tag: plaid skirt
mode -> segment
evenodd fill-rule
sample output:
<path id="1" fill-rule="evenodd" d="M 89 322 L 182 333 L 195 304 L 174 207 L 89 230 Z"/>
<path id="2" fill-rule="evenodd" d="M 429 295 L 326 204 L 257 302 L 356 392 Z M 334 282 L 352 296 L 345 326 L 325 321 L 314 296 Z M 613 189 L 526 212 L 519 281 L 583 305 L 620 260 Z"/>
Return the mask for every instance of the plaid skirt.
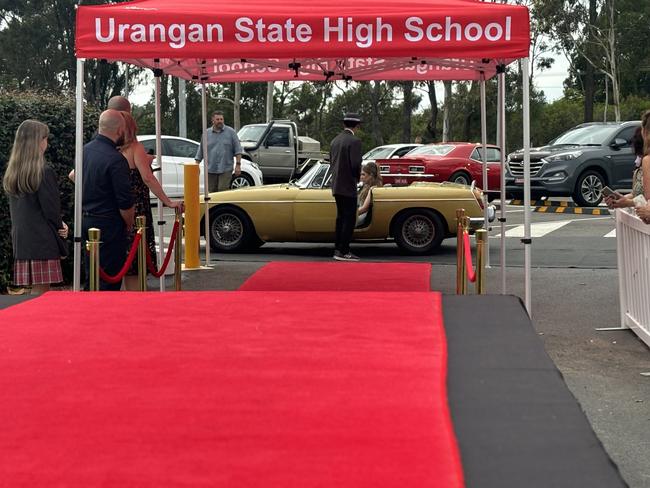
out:
<path id="1" fill-rule="evenodd" d="M 60 259 L 53 259 L 49 260 L 14 260 L 14 284 L 18 286 L 26 286 L 59 283 L 63 281 L 62 271 Z"/>

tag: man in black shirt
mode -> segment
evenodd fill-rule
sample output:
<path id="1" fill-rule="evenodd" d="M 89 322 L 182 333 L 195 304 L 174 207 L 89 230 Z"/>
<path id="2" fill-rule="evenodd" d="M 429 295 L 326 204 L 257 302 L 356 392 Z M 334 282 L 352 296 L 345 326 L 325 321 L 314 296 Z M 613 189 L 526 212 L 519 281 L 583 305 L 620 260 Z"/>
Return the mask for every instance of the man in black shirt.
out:
<path id="1" fill-rule="evenodd" d="M 335 198 L 337 207 L 336 236 L 334 259 L 342 261 L 356 261 L 360 259 L 350 252 L 350 243 L 352 239 L 357 216 L 357 187 L 360 176 L 362 160 L 362 147 L 361 140 L 355 136 L 355 132 L 362 121 L 357 113 L 347 113 L 343 120 L 345 128 L 331 141 L 330 158 L 332 173 L 332 192 Z"/>
<path id="2" fill-rule="evenodd" d="M 100 115 L 98 135 L 90 142 L 84 146 L 83 159 L 83 198 L 82 202 L 83 220 L 83 238 L 87 238 L 89 228 L 97 228 L 101 229 L 100 266 L 109 276 L 118 274 L 126 260 L 127 252 L 127 230 L 134 225 L 134 204 L 128 162 L 116 148 L 123 142 L 125 125 L 122 115 L 117 110 L 106 110 Z M 119 290 L 122 283 L 112 284 L 100 280 L 100 290 Z M 86 276 L 89 277 L 89 261 L 85 259 Z"/>

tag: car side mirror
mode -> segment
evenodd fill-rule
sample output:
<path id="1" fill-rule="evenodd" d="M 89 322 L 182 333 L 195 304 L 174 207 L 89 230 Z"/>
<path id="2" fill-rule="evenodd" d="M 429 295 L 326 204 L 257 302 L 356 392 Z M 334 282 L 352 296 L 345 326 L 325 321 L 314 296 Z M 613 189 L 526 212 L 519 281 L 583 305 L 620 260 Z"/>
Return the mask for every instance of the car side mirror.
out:
<path id="1" fill-rule="evenodd" d="M 612 147 L 618 149 L 618 148 L 626 146 L 628 143 L 625 139 L 621 138 L 617 138 L 609 145 Z"/>

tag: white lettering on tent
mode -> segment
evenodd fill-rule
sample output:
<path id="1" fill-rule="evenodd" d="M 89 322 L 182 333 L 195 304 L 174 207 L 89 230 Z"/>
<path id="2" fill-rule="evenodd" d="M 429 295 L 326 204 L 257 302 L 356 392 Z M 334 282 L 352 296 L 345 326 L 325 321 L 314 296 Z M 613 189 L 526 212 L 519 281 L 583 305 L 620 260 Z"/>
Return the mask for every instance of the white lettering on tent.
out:
<path id="1" fill-rule="evenodd" d="M 130 41 L 136 43 L 143 42 L 147 42 L 146 33 L 146 27 L 142 24 L 134 24 L 131 26 Z"/>
<path id="2" fill-rule="evenodd" d="M 100 42 L 105 43 L 113 41 L 115 34 L 115 21 L 112 17 L 108 19 L 108 35 L 104 36 L 102 33 L 102 18 L 96 18 L 95 21 L 96 35 L 96 39 Z"/>
<path id="3" fill-rule="evenodd" d="M 184 47 L 186 42 L 186 35 L 185 24 L 171 24 L 168 31 L 170 42 L 169 46 L 175 49 L 179 49 Z"/>
<path id="4" fill-rule="evenodd" d="M 445 41 L 458 41 L 477 42 L 484 39 L 491 42 L 503 40 L 507 41 L 511 41 L 511 17 L 505 17 L 505 25 L 498 22 L 492 22 L 484 26 L 476 22 L 471 22 L 465 25 L 458 22 L 454 22 L 451 16 L 446 16 L 444 26 L 436 22 L 432 22 L 425 26 L 425 22 L 422 18 L 415 16 L 411 16 L 405 20 L 405 29 L 404 38 L 409 42 L 419 42 L 425 39 L 432 42 Z"/>
<path id="5" fill-rule="evenodd" d="M 161 24 L 149 24 L 149 42 L 156 42 L 156 31 L 158 31 L 158 37 L 160 42 L 166 42 L 165 26 Z"/>
<path id="6" fill-rule="evenodd" d="M 204 34 L 204 30 L 202 25 L 198 24 L 191 24 L 188 29 L 188 33 L 187 38 L 189 43 L 205 42 Z"/>
<path id="7" fill-rule="evenodd" d="M 248 17 L 238 18 L 235 24 L 237 31 L 235 38 L 241 42 L 247 42 L 256 41 L 262 43 L 296 42 L 309 42 L 312 38 L 312 28 L 307 24 L 295 24 L 291 18 L 287 19 L 283 24 L 277 23 L 266 24 L 261 17 L 255 21 Z"/>
<path id="8" fill-rule="evenodd" d="M 357 47 L 364 48 L 372 46 L 375 42 L 379 42 L 383 41 L 385 36 L 387 42 L 391 42 L 393 38 L 393 27 L 388 23 L 384 23 L 381 17 L 375 18 L 374 22 L 360 23 L 356 23 L 352 17 L 343 18 L 339 16 L 334 22 L 328 16 L 323 19 L 324 25 L 324 41 L 329 43 L 334 36 L 337 42 L 354 42 Z"/>
<path id="9" fill-rule="evenodd" d="M 220 24 L 207 24 L 207 41 L 212 43 L 214 39 L 214 35 L 215 31 L 217 35 L 216 38 L 218 42 L 223 42 L 224 38 L 223 26 Z"/>

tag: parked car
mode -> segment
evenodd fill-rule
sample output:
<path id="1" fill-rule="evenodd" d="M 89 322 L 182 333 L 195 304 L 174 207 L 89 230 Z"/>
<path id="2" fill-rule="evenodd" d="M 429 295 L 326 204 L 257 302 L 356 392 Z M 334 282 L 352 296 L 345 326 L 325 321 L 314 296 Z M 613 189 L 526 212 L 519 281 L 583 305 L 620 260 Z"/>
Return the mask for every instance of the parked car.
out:
<path id="1" fill-rule="evenodd" d="M 630 189 L 632 185 L 632 176 L 635 158 L 631 144 L 632 135 L 640 124 L 639 120 L 616 123 L 588 123 L 577 126 L 562 134 L 545 146 L 531 149 L 530 157 L 531 191 L 534 195 L 569 196 L 580 206 L 597 206 L 603 198 L 602 190 L 606 185 L 613 189 Z M 523 150 L 518 150 L 508 155 L 506 181 L 507 190 L 512 196 L 519 197 L 523 192 Z"/>
<path id="2" fill-rule="evenodd" d="M 404 156 L 417 147 L 423 146 L 422 144 L 416 143 L 405 144 L 393 144 L 378 146 L 365 153 L 362 157 L 364 163 L 376 161 L 378 159 L 384 159 L 399 158 Z"/>
<path id="3" fill-rule="evenodd" d="M 335 235 L 336 205 L 330 189 L 331 177 L 330 164 L 318 162 L 298 180 L 290 183 L 247 188 L 210 194 L 210 233 L 209 240 L 212 250 L 219 252 L 236 252 L 257 247 L 265 242 L 333 242 Z M 393 239 L 402 250 L 415 254 L 426 254 L 436 251 L 443 239 L 456 235 L 456 210 L 463 207 L 470 218 L 470 226 L 474 230 L 483 226 L 482 192 L 472 187 L 448 183 L 417 182 L 407 187 L 379 187 L 372 190 L 372 204 L 369 217 L 362 228 L 355 229 L 354 241 Z M 494 219 L 494 208 L 490 207 L 490 216 Z"/>
<path id="4" fill-rule="evenodd" d="M 184 170 L 183 165 L 187 163 L 194 163 L 199 143 L 191 139 L 162 135 L 162 165 L 163 177 L 162 182 L 165 193 L 171 197 L 182 197 L 184 192 Z M 257 164 L 242 158 L 241 172 L 238 177 L 233 177 L 230 188 L 236 188 L 248 186 L 259 186 L 263 184 L 263 176 Z M 155 135 L 139 135 L 138 139 L 151 154 L 155 153 Z M 203 167 L 203 162 L 201 162 L 199 183 L 201 194 L 204 188 Z M 159 170 L 156 159 L 151 166 L 154 171 Z"/>
<path id="5" fill-rule="evenodd" d="M 481 188 L 483 180 L 482 171 L 483 166 L 482 157 L 482 145 L 475 143 L 453 142 L 455 143 L 429 144 L 415 148 L 403 157 L 398 159 L 380 159 L 376 161 L 379 166 L 383 181 L 393 185 L 409 185 L 415 181 L 433 181 L 437 182 L 448 181 L 468 185 L 475 180 L 477 185 Z M 500 185 L 500 150 L 497 146 L 487 145 L 487 156 L 488 189 L 497 190 Z"/>
<path id="6" fill-rule="evenodd" d="M 297 126 L 294 122 L 287 120 L 275 120 L 268 123 L 244 125 L 238 132 L 238 136 L 241 142 L 244 153 L 242 158 L 258 164 L 266 179 L 272 179 L 286 181 L 299 174 L 304 170 L 305 163 L 310 164 L 315 159 L 322 159 L 326 156 L 321 153 L 320 142 L 306 136 L 299 136 Z"/>

